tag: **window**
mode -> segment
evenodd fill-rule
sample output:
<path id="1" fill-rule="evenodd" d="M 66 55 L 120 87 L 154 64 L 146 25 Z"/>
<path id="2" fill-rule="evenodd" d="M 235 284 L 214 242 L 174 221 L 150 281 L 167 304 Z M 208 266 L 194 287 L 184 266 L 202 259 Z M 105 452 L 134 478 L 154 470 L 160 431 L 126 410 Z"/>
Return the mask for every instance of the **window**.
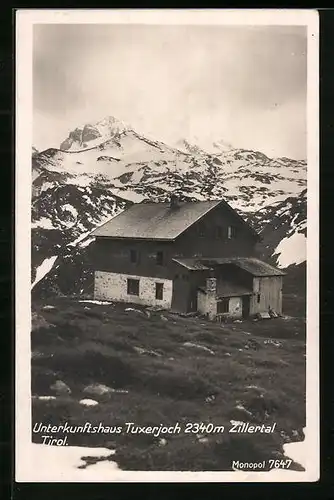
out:
<path id="1" fill-rule="evenodd" d="M 163 253 L 162 251 L 158 251 L 156 255 L 156 264 L 159 265 L 163 265 Z"/>
<path id="2" fill-rule="evenodd" d="M 163 283 L 156 283 L 155 292 L 155 296 L 156 300 L 163 300 Z"/>
<path id="3" fill-rule="evenodd" d="M 229 311 L 229 298 L 223 298 L 217 302 L 217 314 L 221 314 L 228 313 Z"/>
<path id="4" fill-rule="evenodd" d="M 139 296 L 139 280 L 133 279 L 127 279 L 127 294 L 130 295 L 134 295 Z"/>
<path id="5" fill-rule="evenodd" d="M 215 237 L 218 239 L 220 239 L 224 237 L 224 230 L 222 226 L 216 226 L 215 231 Z"/>
<path id="6" fill-rule="evenodd" d="M 260 303 L 260 299 L 261 299 L 260 293 L 258 293 L 257 296 L 257 303 Z"/>
<path id="7" fill-rule="evenodd" d="M 236 237 L 236 227 L 234 226 L 228 226 L 228 239 L 232 239 Z"/>
<path id="8" fill-rule="evenodd" d="M 130 250 L 130 262 L 133 263 L 138 263 L 139 261 L 139 253 L 135 250 L 131 249 L 133 250 Z"/>

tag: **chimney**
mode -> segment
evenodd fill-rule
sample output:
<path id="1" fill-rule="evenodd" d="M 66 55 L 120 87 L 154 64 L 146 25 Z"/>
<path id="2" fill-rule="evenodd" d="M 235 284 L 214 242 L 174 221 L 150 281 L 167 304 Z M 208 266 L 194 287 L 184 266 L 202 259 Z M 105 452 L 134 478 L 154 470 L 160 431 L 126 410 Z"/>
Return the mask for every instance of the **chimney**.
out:
<path id="1" fill-rule="evenodd" d="M 210 294 L 215 295 L 217 290 L 217 279 L 213 277 L 208 277 L 206 280 L 206 290 L 208 294 Z"/>
<path id="2" fill-rule="evenodd" d="M 170 208 L 173 209 L 179 208 L 179 206 L 178 201 L 179 201 L 177 196 L 174 194 L 172 194 L 170 198 Z"/>

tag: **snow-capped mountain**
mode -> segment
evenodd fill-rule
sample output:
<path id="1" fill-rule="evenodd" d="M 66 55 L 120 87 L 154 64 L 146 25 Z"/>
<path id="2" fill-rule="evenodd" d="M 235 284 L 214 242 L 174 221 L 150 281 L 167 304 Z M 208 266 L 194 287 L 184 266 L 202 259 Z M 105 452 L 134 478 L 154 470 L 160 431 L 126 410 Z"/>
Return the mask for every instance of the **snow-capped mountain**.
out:
<path id="1" fill-rule="evenodd" d="M 56 286 L 66 293 L 86 289 L 85 279 L 89 280 L 87 257 L 91 240 L 89 233 L 92 229 L 131 204 L 146 199 L 154 201 L 166 201 L 172 192 L 185 200 L 224 199 L 261 232 L 263 239 L 261 246 L 262 255 L 284 268 L 305 259 L 306 195 L 306 162 L 282 158 L 270 158 L 258 151 L 230 148 L 222 143 L 222 147 L 215 155 L 197 146 L 196 150 L 166 143 L 146 137 L 112 117 L 108 117 L 93 125 L 85 125 L 74 130 L 62 144 L 60 149 L 50 149 L 33 155 L 32 218 L 33 250 L 32 280 L 35 288 L 39 279 L 38 288 Z M 291 251 L 291 246 L 298 252 L 295 256 Z M 48 273 L 44 279 L 43 271 Z"/>
<path id="2" fill-rule="evenodd" d="M 71 131 L 66 139 L 61 143 L 60 148 L 62 150 L 73 150 L 71 151 L 88 149 L 97 145 L 111 138 L 116 136 L 131 127 L 112 116 L 109 116 L 93 125 L 91 124 L 85 124 L 76 128 L 75 130 Z"/>
<path id="3" fill-rule="evenodd" d="M 48 149 L 33 158 L 33 171 L 43 172 L 43 182 L 48 184 L 48 174 L 53 178 L 56 173 L 81 184 L 84 180 L 98 176 L 106 182 L 112 182 L 119 195 L 129 199 L 147 197 L 160 200 L 176 190 L 196 200 L 215 199 L 223 197 L 235 208 L 241 211 L 255 211 L 267 204 L 282 201 L 288 196 L 295 196 L 306 188 L 306 163 L 302 161 L 289 160 L 285 158 L 272 159 L 259 152 L 241 149 L 230 150 L 216 155 L 193 155 L 179 150 L 160 141 L 153 141 L 131 129 L 122 132 L 93 147 L 78 151 L 65 151 L 54 149 Z M 40 189 L 44 189 L 41 180 L 37 178 L 34 182 L 34 188 L 39 184 Z"/>
<path id="4" fill-rule="evenodd" d="M 199 138 L 195 136 L 191 138 L 183 138 L 176 141 L 175 146 L 182 151 L 188 153 L 195 155 L 211 155 L 220 154 L 227 151 L 234 149 L 232 145 L 222 140 L 212 141 L 211 139 Z"/>

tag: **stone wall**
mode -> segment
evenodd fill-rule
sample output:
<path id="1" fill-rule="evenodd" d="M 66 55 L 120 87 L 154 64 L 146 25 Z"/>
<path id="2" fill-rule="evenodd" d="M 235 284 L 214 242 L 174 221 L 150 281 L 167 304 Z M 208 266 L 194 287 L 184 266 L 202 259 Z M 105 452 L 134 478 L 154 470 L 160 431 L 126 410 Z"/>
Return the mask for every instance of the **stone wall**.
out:
<path id="1" fill-rule="evenodd" d="M 96 271 L 94 277 L 94 298 L 98 300 L 114 300 L 120 302 L 127 302 L 145 305 L 161 306 L 167 309 L 171 307 L 172 295 L 172 280 L 162 279 L 157 278 L 115 273 L 100 271 Z M 127 279 L 134 279 L 139 280 L 139 295 L 132 295 L 127 294 Z M 163 299 L 158 301 L 155 297 L 155 283 L 163 283 Z"/>
<path id="2" fill-rule="evenodd" d="M 209 319 L 215 319 L 217 315 L 217 299 L 215 294 L 209 293 L 204 293 L 203 291 L 199 290 L 197 295 L 198 309 L 199 312 L 204 315 L 208 315 Z M 242 317 L 242 297 L 230 297 L 229 300 L 229 312 L 222 315 L 228 317 L 238 318 Z"/>

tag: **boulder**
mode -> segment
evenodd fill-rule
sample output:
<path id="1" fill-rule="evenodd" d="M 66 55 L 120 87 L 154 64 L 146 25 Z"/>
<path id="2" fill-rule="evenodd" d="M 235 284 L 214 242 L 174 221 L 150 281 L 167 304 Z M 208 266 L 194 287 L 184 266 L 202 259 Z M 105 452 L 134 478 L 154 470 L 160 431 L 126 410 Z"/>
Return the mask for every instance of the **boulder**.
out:
<path id="1" fill-rule="evenodd" d="M 112 393 L 115 391 L 111 388 L 103 384 L 97 383 L 86 386 L 82 391 L 86 394 L 95 395 L 100 396 Z"/>
<path id="2" fill-rule="evenodd" d="M 90 399 L 83 399 L 79 401 L 80 404 L 86 406 L 95 406 L 99 404 L 97 401 Z"/>
<path id="3" fill-rule="evenodd" d="M 71 393 L 71 390 L 67 384 L 60 380 L 57 380 L 55 383 L 50 386 L 50 389 L 55 392 L 59 395 L 66 395 Z"/>

